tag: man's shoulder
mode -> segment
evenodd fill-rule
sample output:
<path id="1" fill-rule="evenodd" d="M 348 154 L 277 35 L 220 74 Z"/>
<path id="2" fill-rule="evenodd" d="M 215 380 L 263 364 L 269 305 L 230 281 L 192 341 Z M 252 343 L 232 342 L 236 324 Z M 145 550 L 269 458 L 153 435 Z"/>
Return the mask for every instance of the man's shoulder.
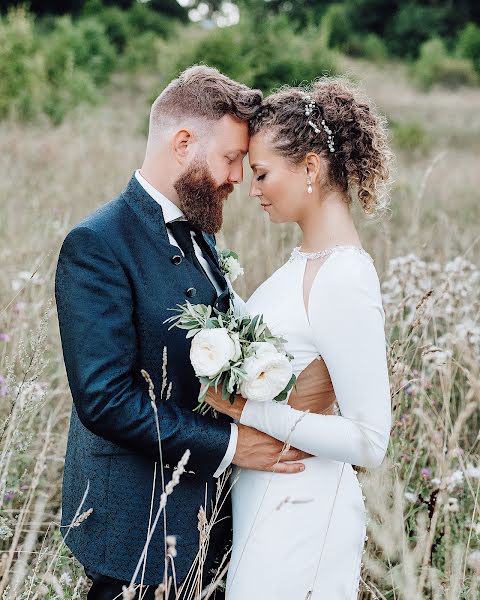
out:
<path id="1" fill-rule="evenodd" d="M 128 212 L 128 207 L 123 199 L 123 194 L 120 195 L 102 205 L 84 217 L 81 221 L 74 225 L 69 233 L 71 233 L 79 229 L 88 229 L 103 237 L 109 237 L 115 234 L 118 225 L 125 222 L 126 213 Z"/>

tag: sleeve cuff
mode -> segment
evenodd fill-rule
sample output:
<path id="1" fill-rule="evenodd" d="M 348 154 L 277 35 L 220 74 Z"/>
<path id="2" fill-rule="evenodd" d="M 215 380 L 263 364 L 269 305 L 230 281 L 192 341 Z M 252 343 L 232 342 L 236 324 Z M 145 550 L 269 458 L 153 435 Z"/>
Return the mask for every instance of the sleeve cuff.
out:
<path id="1" fill-rule="evenodd" d="M 229 443 L 225 455 L 216 471 L 213 476 L 217 479 L 223 473 L 232 462 L 233 459 L 236 452 L 238 437 L 238 427 L 236 423 L 231 423 L 231 433 Z"/>

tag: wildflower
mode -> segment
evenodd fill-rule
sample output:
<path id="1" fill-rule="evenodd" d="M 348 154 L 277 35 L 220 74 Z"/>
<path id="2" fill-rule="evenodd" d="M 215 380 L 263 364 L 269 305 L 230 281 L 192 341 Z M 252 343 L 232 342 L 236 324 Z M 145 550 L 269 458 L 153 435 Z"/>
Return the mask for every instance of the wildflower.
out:
<path id="1" fill-rule="evenodd" d="M 445 479 L 445 481 L 448 491 L 451 492 L 463 485 L 464 477 L 464 473 L 460 470 L 456 470 L 450 475 Z"/>
<path id="2" fill-rule="evenodd" d="M 480 550 L 473 550 L 475 551 L 471 552 L 467 558 L 467 563 L 473 570 L 477 576 L 480 576 Z"/>
<path id="3" fill-rule="evenodd" d="M 2 332 L 1 334 L 0 332 L 0 341 L 9 342 L 11 338 L 10 337 L 7 333 Z"/>
<path id="4" fill-rule="evenodd" d="M 475 467 L 471 464 L 470 463 L 465 471 L 465 473 L 466 477 L 474 479 L 480 479 L 480 467 Z"/>
<path id="5" fill-rule="evenodd" d="M 459 506 L 458 499 L 454 497 L 449 497 L 451 498 L 448 498 L 447 502 L 444 507 L 445 512 L 458 512 L 459 510 Z"/>
<path id="6" fill-rule="evenodd" d="M 59 579 L 60 584 L 63 585 L 70 586 L 72 583 L 72 578 L 70 574 L 66 572 L 63 572 Z"/>
<path id="7" fill-rule="evenodd" d="M 0 397 L 4 397 L 7 395 L 8 391 L 7 384 L 6 386 L 6 381 L 4 377 L 0 375 Z"/>
<path id="8" fill-rule="evenodd" d="M 421 476 L 425 479 L 429 479 L 432 473 L 430 469 L 428 468 L 423 468 L 421 471 Z"/>
<path id="9" fill-rule="evenodd" d="M 412 492 L 406 491 L 404 494 L 405 499 L 409 502 L 412 503 L 416 502 L 417 498 L 418 498 L 417 494 L 416 494 Z"/>
<path id="10" fill-rule="evenodd" d="M 4 517 L 0 516 L 0 540 L 6 540 L 14 535 L 12 530 L 8 525 L 7 519 Z"/>

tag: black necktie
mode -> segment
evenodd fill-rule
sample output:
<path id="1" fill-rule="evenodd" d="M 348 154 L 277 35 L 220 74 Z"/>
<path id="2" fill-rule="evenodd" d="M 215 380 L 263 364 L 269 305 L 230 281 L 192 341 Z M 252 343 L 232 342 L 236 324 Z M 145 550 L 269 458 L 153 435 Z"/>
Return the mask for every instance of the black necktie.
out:
<path id="1" fill-rule="evenodd" d="M 210 278 L 203 268 L 195 252 L 191 232 L 195 231 L 197 234 L 197 230 L 191 226 L 189 222 L 185 220 L 181 220 L 177 221 L 173 221 L 167 224 L 167 225 L 176 241 L 184 253 L 186 259 L 190 261 L 200 273 L 206 276 L 208 280 L 212 283 Z"/>

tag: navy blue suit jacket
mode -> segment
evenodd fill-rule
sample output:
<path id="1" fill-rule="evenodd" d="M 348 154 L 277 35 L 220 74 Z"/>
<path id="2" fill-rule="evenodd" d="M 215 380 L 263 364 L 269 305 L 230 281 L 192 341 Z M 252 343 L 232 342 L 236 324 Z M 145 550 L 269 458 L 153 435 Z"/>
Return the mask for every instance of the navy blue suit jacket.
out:
<path id="1" fill-rule="evenodd" d="M 220 301 L 210 281 L 186 259 L 180 260 L 178 247 L 170 245 L 160 205 L 152 199 L 133 176 L 125 190 L 115 199 L 99 208 L 71 230 L 62 245 L 57 266 L 55 288 L 61 338 L 66 369 L 73 400 L 62 490 L 62 532 L 69 547 L 81 563 L 93 571 L 124 580 L 131 579 L 146 540 L 155 465 L 157 461 L 154 514 L 161 494 L 158 440 L 154 416 L 141 368 L 150 374 L 156 389 L 166 483 L 170 479 L 173 468 L 187 448 L 192 453 L 186 471 L 167 504 L 167 535 L 177 535 L 177 556 L 175 563 L 178 583 L 184 578 L 198 550 L 197 512 L 202 505 L 209 512 L 216 481 L 213 476 L 225 453 L 230 439 L 230 424 L 227 418 L 214 419 L 191 412 L 197 401 L 199 386 L 189 360 L 190 341 L 186 339 L 186 332 L 177 328 L 169 329 L 163 322 L 173 314 L 169 309 L 188 300 L 194 303 L 217 304 L 223 311 L 228 307 L 229 295 L 226 283 Z M 164 573 L 164 537 L 162 516 L 150 544 L 144 582 L 148 584 L 160 584 Z M 169 400 L 159 398 L 162 385 L 162 353 L 167 347 L 167 376 L 173 386 Z M 88 492 L 80 512 L 93 508 L 93 512 L 80 526 L 68 529 L 78 510 L 88 485 Z M 212 259 L 217 260 L 213 238 L 205 234 Z"/>

